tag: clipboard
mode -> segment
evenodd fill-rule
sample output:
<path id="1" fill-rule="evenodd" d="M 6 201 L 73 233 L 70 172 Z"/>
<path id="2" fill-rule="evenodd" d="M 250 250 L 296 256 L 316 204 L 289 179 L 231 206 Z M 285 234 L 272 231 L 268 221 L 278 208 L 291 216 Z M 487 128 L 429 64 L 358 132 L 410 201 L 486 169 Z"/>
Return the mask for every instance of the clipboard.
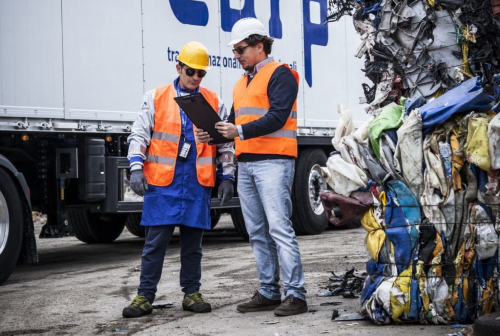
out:
<path id="1" fill-rule="evenodd" d="M 174 97 L 174 99 L 179 106 L 185 113 L 197 128 L 203 129 L 204 131 L 208 132 L 210 136 L 213 140 L 208 143 L 210 144 L 220 144 L 235 141 L 232 139 L 228 139 L 222 136 L 215 128 L 215 123 L 222 121 L 217 113 L 207 101 L 201 93 L 197 93 L 195 94 L 178 97 Z"/>

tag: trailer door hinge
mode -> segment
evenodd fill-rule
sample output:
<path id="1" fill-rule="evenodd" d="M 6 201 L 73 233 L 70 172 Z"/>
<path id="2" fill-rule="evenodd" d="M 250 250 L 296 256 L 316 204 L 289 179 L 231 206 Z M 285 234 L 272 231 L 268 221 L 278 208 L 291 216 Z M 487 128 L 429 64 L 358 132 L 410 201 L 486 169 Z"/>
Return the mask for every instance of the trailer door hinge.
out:
<path id="1" fill-rule="evenodd" d="M 107 131 L 113 128 L 112 126 L 108 124 L 103 124 L 101 123 L 97 125 L 97 130 L 100 131 Z"/>
<path id="2" fill-rule="evenodd" d="M 43 122 L 35 124 L 33 125 L 36 127 L 37 127 L 41 128 L 45 130 L 49 130 L 53 128 L 53 125 L 50 120 L 49 122 Z"/>
<path id="3" fill-rule="evenodd" d="M 92 127 L 91 126 L 90 124 L 85 124 L 80 122 L 78 125 L 77 130 L 87 131 L 88 130 Z"/>
<path id="4" fill-rule="evenodd" d="M 23 121 L 19 121 L 15 123 L 16 127 L 20 129 L 28 129 L 29 127 L 29 123 L 27 119 L 27 117 L 23 123 Z"/>

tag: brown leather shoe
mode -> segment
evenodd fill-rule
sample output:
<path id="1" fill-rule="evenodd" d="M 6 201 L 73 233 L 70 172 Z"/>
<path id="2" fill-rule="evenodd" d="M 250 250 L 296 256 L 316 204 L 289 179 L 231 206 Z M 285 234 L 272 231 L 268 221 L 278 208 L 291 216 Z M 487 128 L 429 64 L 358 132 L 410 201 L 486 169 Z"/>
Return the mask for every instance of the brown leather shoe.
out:
<path id="1" fill-rule="evenodd" d="M 262 295 L 257 291 L 256 291 L 251 300 L 241 304 L 237 305 L 237 311 L 245 313 L 246 312 L 251 312 L 266 311 L 273 310 L 281 305 L 281 300 L 271 300 Z"/>
<path id="2" fill-rule="evenodd" d="M 277 316 L 287 316 L 299 314 L 308 312 L 307 302 L 296 297 L 290 294 L 284 300 L 279 307 L 274 310 L 274 314 Z"/>

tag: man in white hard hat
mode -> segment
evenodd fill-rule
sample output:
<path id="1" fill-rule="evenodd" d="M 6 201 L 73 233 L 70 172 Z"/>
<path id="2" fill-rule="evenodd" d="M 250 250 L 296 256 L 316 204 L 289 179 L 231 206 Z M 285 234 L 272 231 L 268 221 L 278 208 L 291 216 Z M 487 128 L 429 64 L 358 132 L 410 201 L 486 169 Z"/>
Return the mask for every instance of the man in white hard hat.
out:
<path id="1" fill-rule="evenodd" d="M 211 305 L 205 301 L 199 291 L 201 284 L 202 239 L 204 230 L 211 228 L 210 209 L 211 191 L 217 180 L 222 181 L 219 187 L 219 194 L 223 201 L 227 201 L 232 197 L 235 166 L 233 162 L 234 151 L 233 144 L 211 145 L 197 141 L 194 124 L 174 101 L 174 97 L 188 95 L 201 92 L 213 109 L 217 111 L 222 120 L 226 120 L 228 116 L 226 108 L 216 93 L 200 86 L 203 77 L 207 74 L 209 58 L 208 50 L 200 42 L 189 42 L 181 49 L 176 67 L 179 76 L 169 85 L 162 86 L 148 92 L 144 96 L 141 111 L 128 139 L 129 145 L 128 156 L 131 168 L 131 188 L 138 194 L 144 197 L 141 225 L 145 226 L 145 243 L 142 256 L 140 280 L 137 295 L 129 306 L 124 308 L 122 315 L 126 317 L 139 317 L 151 313 L 162 270 L 167 247 L 176 227 L 180 229 L 180 251 L 181 259 L 180 282 L 184 296 L 182 303 L 183 309 L 197 313 L 211 312 Z M 218 163 L 216 175 L 216 155 Z"/>
<path id="2" fill-rule="evenodd" d="M 221 134 L 229 139 L 235 139 L 235 148 L 238 159 L 238 193 L 251 245 L 255 256 L 260 285 L 252 299 L 237 306 L 239 312 L 251 312 L 267 310 L 274 310 L 274 314 L 279 316 L 300 314 L 308 311 L 304 286 L 305 281 L 299 248 L 290 218 L 292 214 L 291 192 L 297 153 L 297 112 L 298 74 L 285 64 L 276 62 L 270 57 L 273 41 L 260 21 L 253 18 L 246 18 L 238 21 L 233 28 L 229 45 L 233 45 L 235 57 L 247 73 L 237 81 L 233 93 L 233 106 L 228 123 L 218 123 L 216 126 Z M 280 264 L 282 272 L 285 298 L 282 302 L 279 279 Z"/>

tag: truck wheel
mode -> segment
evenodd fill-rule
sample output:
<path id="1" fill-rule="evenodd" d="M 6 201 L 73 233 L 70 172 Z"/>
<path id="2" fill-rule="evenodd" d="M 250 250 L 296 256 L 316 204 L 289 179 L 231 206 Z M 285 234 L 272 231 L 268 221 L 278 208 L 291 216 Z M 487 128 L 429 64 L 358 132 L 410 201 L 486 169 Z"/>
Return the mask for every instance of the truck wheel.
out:
<path id="1" fill-rule="evenodd" d="M 218 223 L 220 219 L 222 214 L 222 210 L 218 209 L 211 209 L 210 211 L 211 225 L 211 229 L 215 228 Z"/>
<path id="2" fill-rule="evenodd" d="M 324 209 L 320 199 L 320 192 L 327 188 L 326 182 L 321 174 L 321 167 L 326 165 L 327 158 L 323 150 L 316 148 L 308 148 L 301 153 L 298 159 L 296 169 L 292 195 L 293 209 L 292 221 L 296 233 L 305 235 L 312 234 L 319 234 L 324 231 L 328 223 L 328 219 L 324 213 Z"/>
<path id="3" fill-rule="evenodd" d="M 75 235 L 79 240 L 90 244 L 97 243 L 108 243 L 113 241 L 119 237 L 125 226 L 128 214 L 116 214 L 96 213 L 92 213 L 87 209 L 81 209 L 76 208 L 68 210 L 69 221 L 73 228 Z"/>
<path id="4" fill-rule="evenodd" d="M 11 275 L 18 260 L 22 244 L 23 228 L 23 215 L 22 200 L 16 185 L 8 173 L 4 169 L 0 168 L 0 254 L 0 285 Z"/>
<path id="5" fill-rule="evenodd" d="M 496 336 L 500 334 L 500 312 L 496 312 L 481 316 L 474 321 L 474 335 L 479 336 Z"/>
<path id="6" fill-rule="evenodd" d="M 126 222 L 126 226 L 129 232 L 134 235 L 138 237 L 145 237 L 145 227 L 140 225 L 142 214 L 140 213 L 129 213 Z"/>
<path id="7" fill-rule="evenodd" d="M 231 217 L 235 228 L 240 237 L 242 237 L 245 241 L 249 241 L 249 236 L 247 231 L 246 228 L 244 219 L 241 208 L 234 208 L 232 209 L 231 210 Z"/>

